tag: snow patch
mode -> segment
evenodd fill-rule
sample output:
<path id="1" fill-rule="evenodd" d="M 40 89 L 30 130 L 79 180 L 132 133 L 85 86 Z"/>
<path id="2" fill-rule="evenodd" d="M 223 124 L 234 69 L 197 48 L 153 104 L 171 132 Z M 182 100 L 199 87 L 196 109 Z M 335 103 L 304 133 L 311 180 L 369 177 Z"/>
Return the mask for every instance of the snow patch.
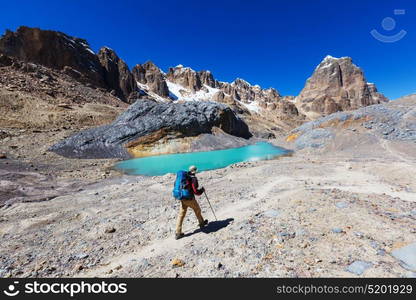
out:
<path id="1" fill-rule="evenodd" d="M 212 101 L 214 94 L 221 90 L 211 87 L 207 85 L 203 85 L 203 89 L 199 90 L 200 91 L 193 92 L 179 84 L 166 80 L 167 85 L 170 93 L 171 98 L 175 100 L 194 101 Z"/>
<path id="2" fill-rule="evenodd" d="M 237 102 L 239 102 L 241 104 L 249 110 L 257 113 L 260 113 L 261 108 L 260 107 L 257 102 L 253 101 L 249 103 L 245 103 L 237 100 Z"/>
<path id="3" fill-rule="evenodd" d="M 95 53 L 88 47 L 86 47 L 86 50 L 92 54 L 95 55 Z"/>
<path id="4" fill-rule="evenodd" d="M 324 59 L 324 61 L 333 60 L 337 60 L 340 58 L 336 58 L 330 55 L 327 55 Z"/>
<path id="5" fill-rule="evenodd" d="M 148 86 L 148 85 L 140 83 L 141 82 L 136 81 L 136 83 L 139 89 L 146 92 L 148 95 L 157 101 L 162 102 L 169 102 L 169 100 L 165 98 L 160 96 L 153 92 L 151 92 Z"/>

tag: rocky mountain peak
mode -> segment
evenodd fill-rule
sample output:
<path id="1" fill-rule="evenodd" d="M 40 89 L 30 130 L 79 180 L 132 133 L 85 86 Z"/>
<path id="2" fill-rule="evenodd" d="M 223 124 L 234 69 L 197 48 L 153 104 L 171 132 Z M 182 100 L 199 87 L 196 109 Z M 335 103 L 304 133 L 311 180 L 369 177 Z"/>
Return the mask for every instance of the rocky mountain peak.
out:
<path id="1" fill-rule="evenodd" d="M 192 69 L 188 67 L 184 67 L 181 65 L 179 65 L 173 68 L 169 68 L 169 72 L 167 74 L 167 79 L 170 81 L 180 85 L 191 90 L 193 92 L 199 91 L 202 87 L 202 84 L 201 79 L 198 73 Z"/>
<path id="2" fill-rule="evenodd" d="M 67 69 L 72 69 L 78 72 L 68 72 L 71 74 L 77 74 L 82 76 L 79 80 L 87 81 L 101 87 L 106 86 L 102 77 L 102 68 L 97 56 L 90 48 L 88 42 L 82 39 L 69 36 L 60 32 L 22 26 L 18 28 L 16 32 L 7 30 L 0 40 L 0 52 L 8 56 L 13 57 L 25 62 L 29 62 L 60 70 Z"/>
<path id="3" fill-rule="evenodd" d="M 165 78 L 165 73 L 160 69 L 151 61 L 148 61 L 143 64 L 137 64 L 132 70 L 133 76 L 136 81 L 141 84 L 146 85 L 150 92 L 152 92 L 162 97 L 169 98 L 169 90 Z"/>
<path id="4" fill-rule="evenodd" d="M 251 87 L 251 84 L 243 79 L 239 78 L 236 78 L 231 84 L 236 86 L 243 87 Z"/>
<path id="5" fill-rule="evenodd" d="M 97 55 L 93 52 L 86 40 L 68 35 L 60 32 L 22 26 L 18 28 L 16 32 L 8 31 L 0 38 L 0 54 L 13 58 L 25 63 L 31 63 L 60 71 L 72 77 L 78 81 L 84 83 L 110 91 L 114 95 L 126 102 L 131 102 L 135 97 L 137 86 L 129 69 L 126 63 L 118 57 L 114 50 L 108 47 L 102 47 Z"/>
<path id="6" fill-rule="evenodd" d="M 217 88 L 218 87 L 218 83 L 215 79 L 212 73 L 208 70 L 202 70 L 204 71 L 199 71 L 198 74 L 200 78 L 202 84 L 204 84 L 213 88 Z"/>
<path id="7" fill-rule="evenodd" d="M 117 96 L 125 100 L 129 99 L 133 92 L 137 90 L 137 86 L 134 80 L 133 76 L 125 62 L 119 58 L 115 51 L 110 48 L 106 47 L 102 47 L 99 51 L 98 56 L 100 63 L 104 70 L 103 74 L 105 83 L 107 87 L 114 91 Z"/>
<path id="8" fill-rule="evenodd" d="M 338 111 L 351 110 L 361 107 L 388 101 L 388 99 L 378 92 L 376 86 L 368 84 L 362 70 L 353 63 L 351 57 L 336 58 L 328 55 L 324 59 L 316 68 L 312 76 L 308 79 L 304 88 L 296 99 L 299 109 L 311 118 L 315 118 Z"/>

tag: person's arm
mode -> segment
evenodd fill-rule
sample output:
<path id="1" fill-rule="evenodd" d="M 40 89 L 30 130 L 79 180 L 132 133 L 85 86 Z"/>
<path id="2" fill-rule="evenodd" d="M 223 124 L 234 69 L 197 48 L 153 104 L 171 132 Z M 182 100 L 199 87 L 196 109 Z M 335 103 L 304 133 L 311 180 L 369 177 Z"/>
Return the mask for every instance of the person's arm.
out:
<path id="1" fill-rule="evenodd" d="M 199 183 L 198 185 L 198 181 L 196 177 L 193 177 L 192 180 L 192 189 L 194 194 L 200 196 L 204 192 L 204 188 L 198 189 Z"/>

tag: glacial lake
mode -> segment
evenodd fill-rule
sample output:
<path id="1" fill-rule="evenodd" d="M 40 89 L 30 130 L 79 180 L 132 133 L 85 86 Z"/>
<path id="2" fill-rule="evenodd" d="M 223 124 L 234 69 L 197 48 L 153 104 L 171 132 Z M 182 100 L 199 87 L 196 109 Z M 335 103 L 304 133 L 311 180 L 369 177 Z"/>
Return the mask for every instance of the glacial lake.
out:
<path id="1" fill-rule="evenodd" d="M 117 163 L 115 168 L 127 174 L 134 175 L 160 176 L 169 173 L 175 173 L 180 170 L 188 170 L 189 165 L 196 165 L 199 172 L 209 170 L 223 168 L 235 163 L 264 160 L 272 159 L 292 152 L 265 142 L 259 142 L 255 144 L 237 148 L 228 149 L 203 152 L 199 152 L 172 154 L 152 156 L 127 160 Z"/>

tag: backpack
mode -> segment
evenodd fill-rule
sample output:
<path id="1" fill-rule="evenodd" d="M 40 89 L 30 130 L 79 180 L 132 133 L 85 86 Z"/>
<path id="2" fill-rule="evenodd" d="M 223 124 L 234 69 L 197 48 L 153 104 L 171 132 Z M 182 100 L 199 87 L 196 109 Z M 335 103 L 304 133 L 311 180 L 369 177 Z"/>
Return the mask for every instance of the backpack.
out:
<path id="1" fill-rule="evenodd" d="M 189 177 L 187 172 L 182 170 L 178 171 L 176 175 L 176 179 L 174 184 L 174 188 L 172 193 L 174 198 L 179 199 L 177 200 L 190 199 L 192 196 L 188 186 Z"/>

